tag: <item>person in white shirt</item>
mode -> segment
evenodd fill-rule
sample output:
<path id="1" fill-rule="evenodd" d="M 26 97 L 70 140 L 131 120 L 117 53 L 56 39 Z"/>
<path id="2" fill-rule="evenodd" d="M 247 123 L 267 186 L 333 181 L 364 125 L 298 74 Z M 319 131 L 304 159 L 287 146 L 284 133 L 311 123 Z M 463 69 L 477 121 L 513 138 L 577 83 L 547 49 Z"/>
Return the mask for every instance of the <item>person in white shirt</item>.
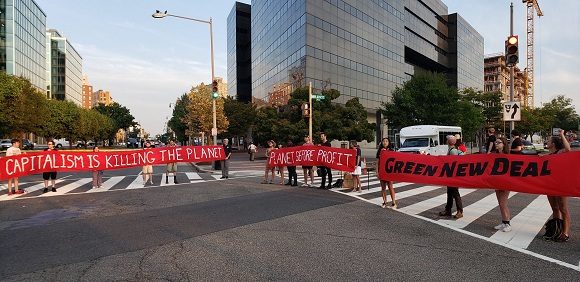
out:
<path id="1" fill-rule="evenodd" d="M 19 190 L 19 181 L 18 177 L 8 178 L 8 195 L 21 194 L 25 193 L 24 192 L 23 190 Z M 7 149 L 6 154 L 7 157 L 12 156 L 14 156 L 22 154 L 22 153 L 19 147 L 20 145 L 20 140 L 16 139 L 12 139 L 11 141 L 12 145 L 11 147 Z"/>

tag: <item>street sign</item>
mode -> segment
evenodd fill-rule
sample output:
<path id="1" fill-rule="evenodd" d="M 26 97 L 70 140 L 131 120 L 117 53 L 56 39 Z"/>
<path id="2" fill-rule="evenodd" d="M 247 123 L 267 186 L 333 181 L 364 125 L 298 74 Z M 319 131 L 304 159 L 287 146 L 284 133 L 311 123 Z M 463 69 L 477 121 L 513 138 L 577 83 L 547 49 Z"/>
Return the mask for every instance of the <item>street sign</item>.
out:
<path id="1" fill-rule="evenodd" d="M 325 98 L 325 96 L 323 95 L 313 94 L 312 97 L 313 99 L 320 100 L 324 100 Z"/>
<path id="2" fill-rule="evenodd" d="M 506 121 L 520 121 L 521 119 L 521 109 L 520 102 L 506 102 L 505 104 L 504 102 L 503 113 L 503 120 Z"/>

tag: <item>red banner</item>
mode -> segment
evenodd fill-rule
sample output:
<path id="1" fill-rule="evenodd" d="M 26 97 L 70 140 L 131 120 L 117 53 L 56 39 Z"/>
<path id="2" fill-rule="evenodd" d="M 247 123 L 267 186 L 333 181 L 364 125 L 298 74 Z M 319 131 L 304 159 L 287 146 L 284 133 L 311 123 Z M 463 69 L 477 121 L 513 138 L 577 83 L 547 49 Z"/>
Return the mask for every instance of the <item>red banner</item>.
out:
<path id="1" fill-rule="evenodd" d="M 272 152 L 268 160 L 269 166 L 323 166 L 338 170 L 351 172 L 355 170 L 356 154 L 356 150 L 352 149 L 346 149 L 321 146 L 314 146 L 301 146 L 277 149 Z"/>
<path id="2" fill-rule="evenodd" d="M 23 154 L 17 156 L 5 157 L 0 158 L 0 179 L 3 180 L 10 178 L 52 171 L 70 171 L 119 169 L 147 165 L 160 164 L 178 162 L 204 162 L 225 159 L 224 151 L 222 146 L 182 146 L 180 147 L 166 147 L 147 149 L 122 151 L 78 152 L 56 151 L 48 151 L 35 153 Z"/>
<path id="3" fill-rule="evenodd" d="M 505 154 L 476 154 L 460 156 L 433 156 L 385 151 L 381 153 L 378 171 L 380 180 L 411 182 L 455 187 L 499 189 L 527 193 L 557 196 L 569 196 L 580 197 L 580 152 L 571 152 L 560 154 L 541 156 L 511 155 Z"/>

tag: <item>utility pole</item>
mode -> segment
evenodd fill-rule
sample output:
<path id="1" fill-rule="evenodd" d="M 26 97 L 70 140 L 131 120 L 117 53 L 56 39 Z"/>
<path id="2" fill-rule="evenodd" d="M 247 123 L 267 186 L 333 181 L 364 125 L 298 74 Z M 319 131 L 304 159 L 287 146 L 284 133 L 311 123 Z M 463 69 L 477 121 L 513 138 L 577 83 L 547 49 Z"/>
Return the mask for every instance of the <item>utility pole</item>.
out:
<path id="1" fill-rule="evenodd" d="M 309 119 L 309 138 L 311 143 L 313 143 L 312 126 L 313 113 L 312 104 L 312 82 L 310 82 L 309 85 L 309 112 L 310 110 Z"/>
<path id="2" fill-rule="evenodd" d="M 515 64 L 510 67 L 510 102 L 513 102 L 514 98 L 514 72 Z M 510 36 L 514 36 L 513 27 L 513 1 L 510 6 Z M 512 130 L 514 130 L 514 121 L 510 121 L 510 131 L 508 135 L 511 134 Z"/>

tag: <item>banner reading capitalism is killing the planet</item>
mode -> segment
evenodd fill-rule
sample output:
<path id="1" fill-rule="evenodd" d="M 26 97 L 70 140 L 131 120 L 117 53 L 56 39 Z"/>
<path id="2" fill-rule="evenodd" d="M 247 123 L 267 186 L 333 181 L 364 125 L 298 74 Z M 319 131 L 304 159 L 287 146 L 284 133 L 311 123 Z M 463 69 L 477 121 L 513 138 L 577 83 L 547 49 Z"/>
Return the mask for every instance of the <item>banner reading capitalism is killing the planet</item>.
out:
<path id="1" fill-rule="evenodd" d="M 352 149 L 346 149 L 321 146 L 314 146 L 301 146 L 277 149 L 272 152 L 268 160 L 269 166 L 323 166 L 338 170 L 351 172 L 355 170 L 356 154 L 356 150 Z"/>
<path id="2" fill-rule="evenodd" d="M 571 152 L 560 154 L 541 156 L 511 155 L 505 154 L 476 154 L 460 156 L 433 156 L 385 151 L 381 153 L 379 167 L 379 176 L 381 180 L 410 182 L 456 187 L 473 188 L 485 188 L 506 190 L 526 193 L 559 196 L 569 196 L 580 197 L 580 152 Z"/>
<path id="3" fill-rule="evenodd" d="M 124 151 L 76 152 L 58 151 L 47 151 L 0 158 L 0 180 L 4 180 L 10 178 L 52 171 L 72 171 L 95 170 L 104 170 L 128 168 L 138 166 L 169 163 L 176 162 L 202 162 L 226 159 L 222 146 L 183 146 L 181 147 L 166 147 L 147 149 Z"/>

